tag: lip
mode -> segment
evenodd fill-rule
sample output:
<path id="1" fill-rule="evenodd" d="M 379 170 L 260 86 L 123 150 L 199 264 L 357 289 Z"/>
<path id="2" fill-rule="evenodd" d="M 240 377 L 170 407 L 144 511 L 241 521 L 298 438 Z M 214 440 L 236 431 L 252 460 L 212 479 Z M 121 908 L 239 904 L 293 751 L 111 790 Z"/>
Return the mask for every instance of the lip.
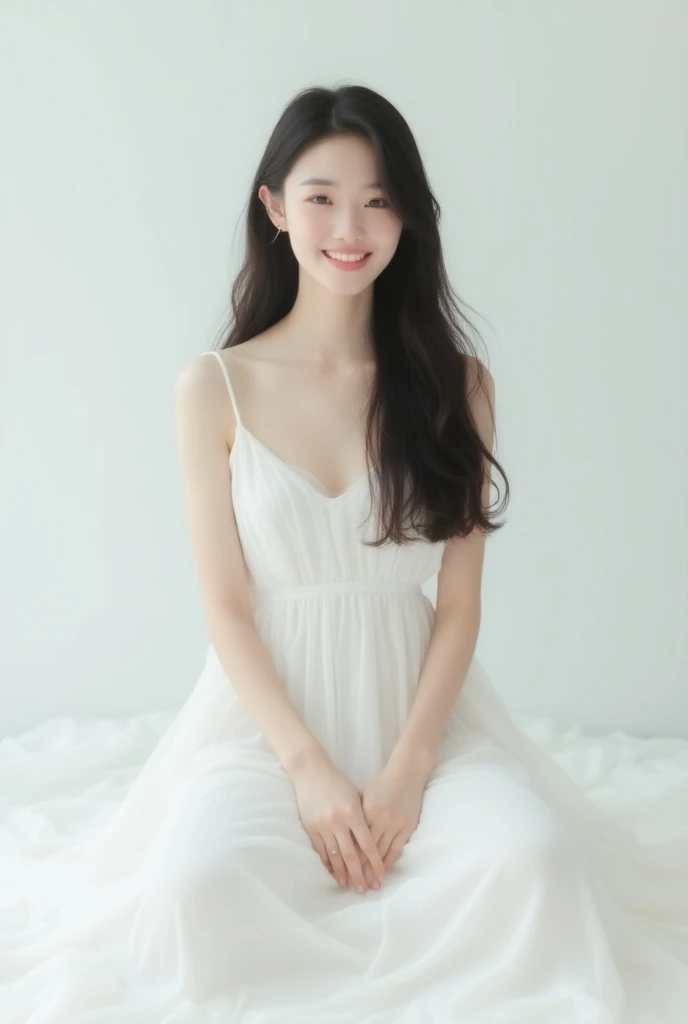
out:
<path id="1" fill-rule="evenodd" d="M 331 258 L 327 255 L 325 250 L 322 250 L 323 257 L 333 266 L 340 270 L 347 272 L 355 271 L 360 269 L 368 263 L 372 253 L 368 253 L 362 259 L 355 261 L 343 261 Z M 354 254 L 364 252 L 364 250 L 331 250 L 345 254 L 349 253 Z"/>

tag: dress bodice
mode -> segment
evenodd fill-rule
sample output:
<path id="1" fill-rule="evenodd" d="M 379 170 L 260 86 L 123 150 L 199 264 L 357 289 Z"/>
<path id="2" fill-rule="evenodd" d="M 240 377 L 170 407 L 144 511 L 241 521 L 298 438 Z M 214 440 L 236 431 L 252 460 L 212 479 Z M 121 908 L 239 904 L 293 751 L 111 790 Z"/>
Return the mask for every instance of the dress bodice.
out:
<path id="1" fill-rule="evenodd" d="M 234 512 L 253 596 L 266 598 L 301 588 L 409 589 L 418 587 L 438 573 L 446 541 L 431 543 L 423 537 L 402 545 L 388 543 L 380 547 L 367 547 L 362 541 L 375 539 L 380 531 L 376 511 L 376 479 L 373 471 L 366 473 L 339 495 L 330 495 L 319 480 L 309 472 L 283 460 L 243 425 L 227 368 L 220 354 L 213 352 L 222 367 L 236 421 L 235 437 L 229 457 Z"/>

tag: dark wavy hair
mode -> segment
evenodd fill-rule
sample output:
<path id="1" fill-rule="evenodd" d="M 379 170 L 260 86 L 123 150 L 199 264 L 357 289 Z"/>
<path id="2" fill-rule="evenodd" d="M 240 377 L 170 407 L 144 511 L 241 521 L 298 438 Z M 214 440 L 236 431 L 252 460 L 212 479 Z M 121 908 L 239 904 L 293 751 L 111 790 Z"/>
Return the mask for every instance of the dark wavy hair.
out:
<path id="1" fill-rule="evenodd" d="M 431 190 L 414 137 L 404 118 L 390 102 L 373 90 L 359 85 L 344 85 L 336 88 L 312 87 L 300 91 L 284 109 L 268 141 L 251 186 L 247 207 L 244 260 L 231 291 L 232 314 L 218 349 L 231 348 L 256 336 L 285 317 L 295 302 L 298 285 L 298 263 L 285 233 L 274 239 L 274 227 L 257 192 L 264 183 L 276 199 L 284 199 L 284 182 L 297 158 L 311 145 L 328 137 L 359 136 L 371 142 L 376 155 L 380 181 L 392 208 L 401 219 L 402 231 L 394 256 L 374 282 L 371 334 L 376 363 L 375 379 L 367 413 L 366 458 L 379 486 L 381 537 L 368 544 L 405 543 L 416 538 L 405 531 L 405 522 L 432 543 L 468 534 L 475 526 L 489 534 L 504 525 L 491 520 L 509 500 L 509 485 L 505 472 L 481 440 L 469 403 L 469 357 L 474 357 L 477 385 L 482 388 L 483 370 L 464 327 L 471 327 L 448 280 L 439 235 L 440 206 Z M 486 469 L 484 459 L 497 468 L 507 484 L 503 504 L 494 512 L 482 507 L 482 491 Z"/>

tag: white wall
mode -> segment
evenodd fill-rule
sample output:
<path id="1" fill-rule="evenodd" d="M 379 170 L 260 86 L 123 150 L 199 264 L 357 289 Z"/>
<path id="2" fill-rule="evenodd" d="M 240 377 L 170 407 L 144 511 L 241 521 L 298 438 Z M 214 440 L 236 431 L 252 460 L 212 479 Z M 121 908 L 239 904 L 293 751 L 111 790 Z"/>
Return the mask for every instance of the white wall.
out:
<path id="1" fill-rule="evenodd" d="M 479 656 L 511 707 L 590 729 L 688 736 L 688 429 L 685 283 L 688 269 L 687 4 L 668 0 L 375 3 L 189 3 L 2 0 L 5 236 L 0 390 L 2 431 L 0 733 L 20 731 L 56 715 L 120 715 L 179 706 L 200 673 L 207 642 L 186 532 L 174 441 L 172 390 L 180 366 L 214 343 L 237 265 L 240 219 L 253 171 L 281 108 L 304 85 L 358 82 L 376 88 L 396 103 L 413 128 L 443 211 L 442 231 L 452 280 L 460 295 L 478 311 L 497 385 L 499 451 L 513 486 L 507 526 L 488 544 Z"/>

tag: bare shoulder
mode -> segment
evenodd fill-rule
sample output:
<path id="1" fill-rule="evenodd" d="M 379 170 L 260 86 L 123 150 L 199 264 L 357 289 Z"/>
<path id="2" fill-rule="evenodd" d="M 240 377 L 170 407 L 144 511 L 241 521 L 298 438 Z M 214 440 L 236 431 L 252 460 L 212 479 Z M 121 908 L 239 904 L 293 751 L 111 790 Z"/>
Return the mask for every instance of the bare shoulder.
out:
<path id="1" fill-rule="evenodd" d="M 229 444 L 234 433 L 233 416 L 222 371 L 215 356 L 208 352 L 194 357 L 178 371 L 174 384 L 174 404 L 177 427 L 180 434 L 202 435 L 206 437 L 220 437 Z M 224 353 L 218 351 L 217 355 L 222 361 Z"/>
<path id="2" fill-rule="evenodd" d="M 185 364 L 177 374 L 174 387 L 174 401 L 177 420 L 182 431 L 188 424 L 197 431 L 202 424 L 206 432 L 221 433 L 230 448 L 233 443 L 236 425 L 233 407 L 229 397 L 226 380 L 218 361 L 224 365 L 240 405 L 247 387 L 260 371 L 260 365 L 266 366 L 272 362 L 274 345 L 272 337 L 273 331 L 269 330 L 236 346 L 202 353 Z"/>
<path id="3" fill-rule="evenodd" d="M 245 380 L 261 373 L 261 368 L 273 366 L 283 358 L 284 346 L 280 344 L 280 331 L 273 327 L 239 344 L 226 348 L 216 350 L 216 355 L 228 371 L 233 386 L 237 385 L 240 390 Z M 217 359 L 211 358 L 209 353 L 204 353 L 194 359 L 181 370 L 177 382 L 182 389 L 187 386 L 204 388 L 203 382 L 222 379 L 221 368 L 216 365 Z"/>
<path id="4" fill-rule="evenodd" d="M 208 353 L 204 353 L 195 357 L 183 366 L 177 375 L 174 388 L 175 395 L 193 397 L 204 394 L 216 379 L 219 374 L 219 368 L 216 364 L 216 360 L 210 358 Z"/>
<path id="5" fill-rule="evenodd" d="M 217 381 L 222 380 L 221 369 L 217 364 L 218 358 L 231 373 L 233 368 L 241 369 L 251 362 L 259 361 L 260 353 L 265 353 L 266 346 L 260 342 L 264 335 L 260 335 L 233 347 L 205 352 L 195 357 L 185 364 L 179 372 L 175 382 L 175 391 L 196 393 L 203 392 L 208 388 L 213 392 Z"/>
<path id="6" fill-rule="evenodd" d="M 188 409 L 190 413 L 203 415 L 206 419 L 210 416 L 219 416 L 231 423 L 233 416 L 224 375 L 218 360 L 225 366 L 234 387 L 236 376 L 241 376 L 247 363 L 253 356 L 252 340 L 235 347 L 205 352 L 193 358 L 181 368 L 176 377 L 174 388 L 175 405 L 182 409 Z M 234 432 L 231 426 L 230 433 Z"/>

